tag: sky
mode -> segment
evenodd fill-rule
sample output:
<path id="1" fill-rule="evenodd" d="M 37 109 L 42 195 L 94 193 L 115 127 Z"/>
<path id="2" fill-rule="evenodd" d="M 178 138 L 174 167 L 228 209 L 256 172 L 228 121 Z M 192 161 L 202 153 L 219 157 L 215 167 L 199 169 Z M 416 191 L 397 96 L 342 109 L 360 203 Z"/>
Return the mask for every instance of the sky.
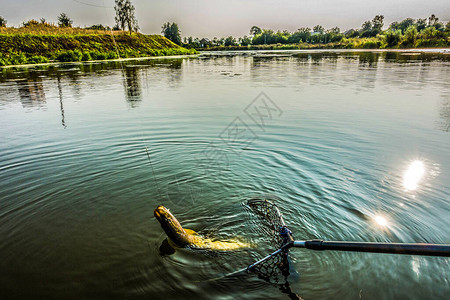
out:
<path id="1" fill-rule="evenodd" d="M 353 0 L 211 0 L 131 0 L 136 9 L 136 14 L 142 34 L 160 34 L 162 25 L 166 22 L 175 22 L 180 26 L 182 36 L 207 37 L 223 37 L 231 35 L 236 37 L 250 34 L 249 30 L 253 25 L 269 29 L 294 31 L 301 27 L 312 27 L 319 24 L 326 28 L 331 28 L 337 26 L 343 31 L 352 28 L 360 28 L 364 21 L 373 19 L 375 15 L 381 14 L 385 16 L 385 28 L 391 23 L 408 17 L 417 18 L 427 18 L 433 13 L 442 21 L 450 21 L 450 0 L 379 0 L 375 1 Z M 19 26 L 24 20 L 45 18 L 49 22 L 57 22 L 57 15 L 62 12 L 67 13 L 74 22 L 74 26 L 88 26 L 99 23 L 112 26 L 114 22 L 114 0 L 0 0 L 0 15 L 8 21 L 8 26 Z"/>

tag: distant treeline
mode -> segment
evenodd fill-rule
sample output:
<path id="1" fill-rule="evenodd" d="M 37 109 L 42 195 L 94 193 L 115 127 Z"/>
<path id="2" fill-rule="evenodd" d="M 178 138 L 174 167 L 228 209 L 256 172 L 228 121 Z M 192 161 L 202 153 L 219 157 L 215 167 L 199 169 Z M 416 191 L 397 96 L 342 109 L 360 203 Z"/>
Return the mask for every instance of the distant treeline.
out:
<path id="1" fill-rule="evenodd" d="M 284 31 L 275 31 L 254 26 L 250 30 L 249 35 L 237 38 L 230 36 L 223 38 L 200 38 L 186 37 L 182 40 L 172 38 L 178 34 L 170 31 L 166 35 L 167 28 L 171 28 L 169 23 L 163 28 L 163 32 L 167 38 L 184 47 L 205 50 L 218 50 L 226 48 L 240 49 L 291 48 L 316 48 L 320 47 L 329 48 L 400 48 L 435 47 L 446 47 L 450 45 L 450 21 L 444 25 L 433 13 L 429 18 L 419 19 L 407 18 L 399 22 L 392 22 L 387 29 L 383 31 L 384 21 L 384 15 L 376 15 L 372 20 L 364 22 L 360 29 L 350 29 L 343 32 L 337 27 L 326 30 L 323 26 L 317 25 L 312 28 L 303 27 L 294 32 Z"/>

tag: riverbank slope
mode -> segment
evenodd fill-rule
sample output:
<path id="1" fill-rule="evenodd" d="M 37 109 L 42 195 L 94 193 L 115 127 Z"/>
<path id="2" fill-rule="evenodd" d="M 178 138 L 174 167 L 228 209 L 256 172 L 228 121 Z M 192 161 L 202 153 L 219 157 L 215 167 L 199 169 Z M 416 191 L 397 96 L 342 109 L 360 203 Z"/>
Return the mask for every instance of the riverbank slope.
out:
<path id="1" fill-rule="evenodd" d="M 59 28 L 45 27 L 37 27 L 26 30 L 19 30 L 22 28 L 2 28 L 0 31 L 0 66 L 9 65 L 32 64 L 56 61 L 64 62 L 75 61 L 83 61 L 140 57 L 195 54 L 197 50 L 191 49 L 186 49 L 177 45 L 164 37 L 160 35 L 146 35 L 138 33 L 131 34 L 121 31 L 116 32 L 97 30 L 88 30 L 69 28 L 63 31 Z"/>

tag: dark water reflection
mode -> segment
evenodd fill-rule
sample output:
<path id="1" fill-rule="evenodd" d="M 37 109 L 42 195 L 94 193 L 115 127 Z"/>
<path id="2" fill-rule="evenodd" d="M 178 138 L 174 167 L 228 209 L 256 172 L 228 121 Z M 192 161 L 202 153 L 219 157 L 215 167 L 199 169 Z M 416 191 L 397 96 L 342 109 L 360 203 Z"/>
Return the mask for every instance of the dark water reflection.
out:
<path id="1" fill-rule="evenodd" d="M 137 107 L 138 103 L 142 100 L 142 94 L 141 79 L 139 73 L 139 68 L 134 66 L 130 66 L 129 68 L 128 65 L 125 69 L 125 88 L 127 97 L 127 101 L 130 103 L 131 107 Z"/>
<path id="2" fill-rule="evenodd" d="M 20 80 L 16 81 L 20 98 L 20 102 L 21 102 L 24 108 L 35 107 L 39 108 L 45 105 L 45 93 L 43 87 L 42 79 L 37 79 L 33 80 L 34 81 L 28 80 Z"/>
<path id="3" fill-rule="evenodd" d="M 442 101 L 442 105 L 440 109 L 440 118 L 442 119 L 440 128 L 444 131 L 449 132 L 450 128 L 450 100 L 446 100 L 448 101 Z"/>
<path id="4" fill-rule="evenodd" d="M 266 255 L 272 249 L 257 220 L 243 203 L 255 195 L 276 194 L 285 220 L 297 239 L 321 238 L 336 240 L 449 243 L 450 126 L 449 55 L 388 52 L 264 52 L 206 53 L 197 58 L 140 60 L 124 62 L 93 63 L 0 70 L 0 258 L 0 298 L 143 298 L 174 299 L 197 298 L 275 298 L 337 299 L 371 298 L 444 299 L 450 292 L 449 259 L 355 253 L 291 251 L 291 270 L 286 282 L 274 284 L 245 273 L 224 277 Z M 153 209 L 160 204 L 167 205 L 186 227 L 212 237 L 229 238 L 236 235 L 257 244 L 256 248 L 227 253 L 178 250 L 173 254 L 160 252 L 165 236 L 153 216 Z"/>

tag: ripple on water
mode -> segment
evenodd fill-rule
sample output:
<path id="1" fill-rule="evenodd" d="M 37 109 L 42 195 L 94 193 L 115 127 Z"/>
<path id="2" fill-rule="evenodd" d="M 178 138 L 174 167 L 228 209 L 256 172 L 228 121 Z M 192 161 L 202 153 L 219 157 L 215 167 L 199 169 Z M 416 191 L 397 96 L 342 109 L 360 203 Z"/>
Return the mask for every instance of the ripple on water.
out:
<path id="1" fill-rule="evenodd" d="M 53 298 L 64 298 L 70 290 L 74 298 L 129 298 L 154 296 L 162 298 L 281 298 L 287 289 L 243 273 L 223 278 L 271 252 L 271 240 L 258 219 L 246 209 L 245 202 L 255 196 L 274 195 L 287 224 L 297 239 L 416 242 L 448 243 L 448 150 L 450 146 L 446 132 L 435 124 L 445 123 L 448 58 L 431 58 L 425 54 L 411 58 L 397 53 L 339 52 L 315 51 L 256 55 L 250 51 L 224 57 L 219 52 L 200 59 L 140 61 L 129 65 L 124 74 L 117 63 L 80 64 L 63 68 L 49 67 L 41 79 L 30 72 L 10 70 L 0 73 L 0 136 L 0 257 L 0 289 L 12 296 L 32 294 Z M 326 252 L 292 249 L 291 262 L 299 276 L 289 276 L 291 290 L 306 298 L 443 298 L 449 292 L 448 259 L 354 253 Z M 226 253 L 180 250 L 171 255 L 160 256 L 159 248 L 166 236 L 153 216 L 153 209 L 160 204 L 167 206 L 185 226 L 211 237 L 224 239 L 237 236 L 256 244 L 255 249 Z M 273 116 L 262 130 L 243 111 L 262 90 L 284 111 L 280 117 Z M 233 148 L 223 140 L 224 129 L 238 116 L 258 135 L 245 150 Z M 425 171 L 414 189 L 406 190 L 403 184 L 404 173 L 415 159 L 422 161 Z M 376 217 L 385 218 L 386 224 L 376 223 Z M 29 82 L 19 86 L 16 80 Z"/>

